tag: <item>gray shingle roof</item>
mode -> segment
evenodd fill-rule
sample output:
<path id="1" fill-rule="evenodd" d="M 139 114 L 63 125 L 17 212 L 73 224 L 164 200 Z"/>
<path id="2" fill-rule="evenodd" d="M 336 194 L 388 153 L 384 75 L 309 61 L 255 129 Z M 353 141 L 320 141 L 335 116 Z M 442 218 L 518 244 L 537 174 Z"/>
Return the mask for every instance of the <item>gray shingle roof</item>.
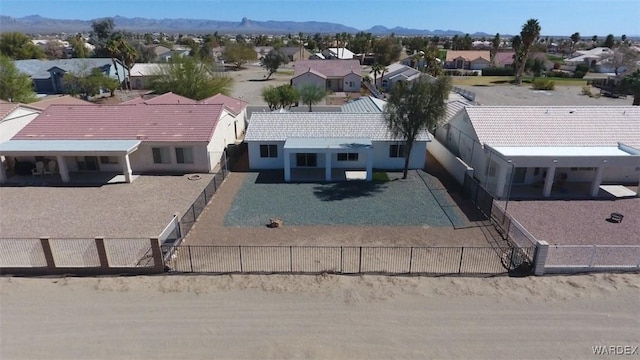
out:
<path id="1" fill-rule="evenodd" d="M 303 138 L 368 138 L 372 141 L 388 141 L 399 140 L 392 136 L 388 129 L 382 113 L 342 113 L 338 112 L 328 113 L 315 112 L 309 113 L 297 113 L 257 112 L 252 114 L 244 141 L 283 141 L 290 137 Z M 423 132 L 417 140 L 425 141 L 430 139 L 428 133 Z"/>
<path id="2" fill-rule="evenodd" d="M 554 106 L 550 107 L 542 106 L 473 106 L 464 108 L 477 134 L 479 141 L 494 146 L 554 146 L 617 146 L 619 142 L 633 147 L 640 150 L 640 107 L 635 106 Z"/>
<path id="3" fill-rule="evenodd" d="M 353 100 L 341 106 L 341 111 L 347 113 L 349 112 L 354 113 L 379 113 L 383 111 L 386 104 L 386 102 L 382 100 L 377 99 L 370 96 L 365 96 Z"/>
<path id="4" fill-rule="evenodd" d="M 75 58 L 73 59 L 43 60 L 38 59 L 18 60 L 14 62 L 17 68 L 20 72 L 28 74 L 32 79 L 47 79 L 51 76 L 48 70 L 54 67 L 57 67 L 63 70 L 77 74 L 82 74 L 85 72 L 90 72 L 93 68 L 102 67 L 106 65 L 113 66 L 112 60 L 109 58 Z"/>

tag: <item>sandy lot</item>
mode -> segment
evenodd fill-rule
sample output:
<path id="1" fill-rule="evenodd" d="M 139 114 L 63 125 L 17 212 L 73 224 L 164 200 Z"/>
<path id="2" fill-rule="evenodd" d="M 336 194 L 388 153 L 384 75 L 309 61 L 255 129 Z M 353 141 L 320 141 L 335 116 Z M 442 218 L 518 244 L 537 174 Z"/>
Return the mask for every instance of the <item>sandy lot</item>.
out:
<path id="1" fill-rule="evenodd" d="M 493 86 L 457 86 L 476 93 L 476 100 L 480 105 L 531 106 L 630 106 L 633 102 L 633 97 L 615 99 L 606 97 L 592 98 L 581 94 L 582 87 L 578 86 L 558 86 L 552 91 L 533 90 L 529 85 L 518 86 L 508 85 L 497 85 Z M 592 93 L 596 94 L 599 90 L 592 87 Z"/>
<path id="2" fill-rule="evenodd" d="M 0 278 L 1 359 L 357 359 L 586 359 L 594 357 L 592 346 L 640 346 L 640 281 L 638 275 L 599 275 L 567 277 L 489 278 L 439 278 L 356 276 L 184 276 L 34 279 L 20 278 Z"/>
<path id="3" fill-rule="evenodd" d="M 265 81 L 267 73 L 264 68 L 257 65 L 246 64 L 243 69 L 238 71 L 232 70 L 226 72 L 226 75 L 233 79 L 233 84 L 230 96 L 246 101 L 251 105 L 267 105 L 262 98 L 261 91 L 268 86 L 278 86 L 284 84 L 288 84 L 292 76 L 284 73 L 274 73 L 269 80 Z M 292 72 L 293 70 L 290 64 L 278 70 Z"/>

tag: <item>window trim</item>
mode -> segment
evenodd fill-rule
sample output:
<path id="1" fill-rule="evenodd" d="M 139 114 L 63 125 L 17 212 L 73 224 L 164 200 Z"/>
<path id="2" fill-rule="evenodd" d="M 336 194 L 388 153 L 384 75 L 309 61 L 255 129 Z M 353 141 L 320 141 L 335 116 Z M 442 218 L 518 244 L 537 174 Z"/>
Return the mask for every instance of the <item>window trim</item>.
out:
<path id="1" fill-rule="evenodd" d="M 406 145 L 401 143 L 397 143 L 395 144 L 390 144 L 389 147 L 389 157 L 392 158 L 404 158 L 405 146 Z M 395 147 L 395 151 L 393 150 Z"/>
<path id="2" fill-rule="evenodd" d="M 167 164 L 171 163 L 169 148 L 170 147 L 162 146 L 155 146 L 157 147 L 152 147 L 152 155 L 154 164 Z"/>
<path id="3" fill-rule="evenodd" d="M 338 153 L 337 156 L 337 161 L 342 162 L 355 162 L 359 160 L 359 153 L 355 152 L 356 153 Z"/>
<path id="4" fill-rule="evenodd" d="M 189 146 L 183 146 L 179 147 L 175 147 L 174 151 L 175 153 L 176 159 L 176 163 L 179 164 L 192 164 L 194 163 L 193 152 L 193 148 Z M 179 152 L 180 150 L 181 154 L 179 156 Z"/>

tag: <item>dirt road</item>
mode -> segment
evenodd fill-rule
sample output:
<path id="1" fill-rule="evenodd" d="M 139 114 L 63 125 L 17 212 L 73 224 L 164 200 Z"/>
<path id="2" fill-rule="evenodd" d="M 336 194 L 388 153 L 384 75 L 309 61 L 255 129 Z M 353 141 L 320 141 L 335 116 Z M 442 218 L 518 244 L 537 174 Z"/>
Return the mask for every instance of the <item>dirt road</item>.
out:
<path id="1" fill-rule="evenodd" d="M 636 275 L 593 275 L 566 277 L 492 278 L 426 278 L 363 276 L 168 276 L 150 277 L 29 279 L 25 278 L 0 278 L 1 359 L 393 359 L 552 359 L 594 359 L 592 346 L 640 346 L 640 276 Z"/>

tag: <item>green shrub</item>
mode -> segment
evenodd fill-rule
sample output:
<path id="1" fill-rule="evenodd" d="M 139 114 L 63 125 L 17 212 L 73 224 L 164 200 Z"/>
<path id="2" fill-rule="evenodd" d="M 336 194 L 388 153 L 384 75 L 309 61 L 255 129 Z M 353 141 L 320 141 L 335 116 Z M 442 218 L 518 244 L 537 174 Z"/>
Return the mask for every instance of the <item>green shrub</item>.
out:
<path id="1" fill-rule="evenodd" d="M 574 73 L 574 77 L 577 78 L 583 78 L 590 69 L 588 65 L 584 64 L 581 64 L 577 65 L 575 70 Z"/>
<path id="2" fill-rule="evenodd" d="M 514 76 L 515 73 L 513 68 L 511 67 L 490 67 L 482 70 L 482 75 L 485 76 Z"/>
<path id="3" fill-rule="evenodd" d="M 532 83 L 532 88 L 536 90 L 554 90 L 555 86 L 555 81 L 546 79 L 540 78 L 537 79 L 534 79 Z"/>

